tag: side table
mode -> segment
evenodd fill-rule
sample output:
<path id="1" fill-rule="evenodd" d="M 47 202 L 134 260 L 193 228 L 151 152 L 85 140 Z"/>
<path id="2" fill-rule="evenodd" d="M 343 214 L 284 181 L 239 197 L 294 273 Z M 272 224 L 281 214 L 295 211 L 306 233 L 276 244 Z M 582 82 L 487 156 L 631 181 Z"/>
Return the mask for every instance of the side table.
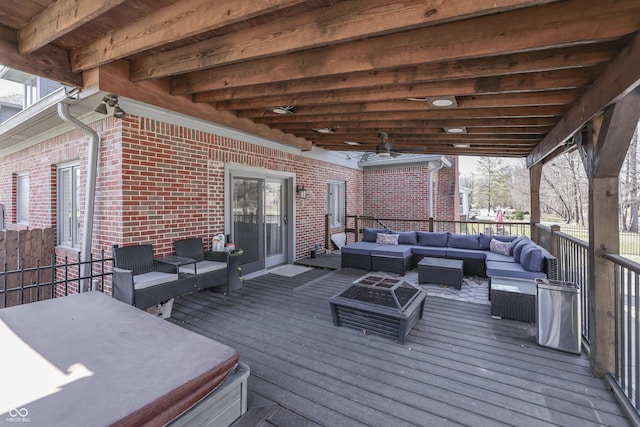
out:
<path id="1" fill-rule="evenodd" d="M 528 322 L 535 323 L 536 319 L 535 315 L 536 297 L 537 292 L 535 283 L 533 280 L 498 277 L 496 276 L 491 278 L 491 315 L 496 317 L 505 318 Z"/>
<path id="2" fill-rule="evenodd" d="M 155 261 L 162 263 L 171 265 L 175 266 L 176 270 L 176 274 L 180 275 L 179 271 L 179 267 L 190 264 L 194 264 L 194 272 L 197 274 L 195 267 L 195 264 L 198 262 L 194 259 L 177 256 L 165 256 L 167 257 L 156 258 Z"/>
<path id="3" fill-rule="evenodd" d="M 418 272 L 418 284 L 429 283 L 441 284 L 455 287 L 455 289 L 460 290 L 462 286 L 463 276 L 463 260 L 439 258 L 425 257 L 417 264 Z"/>

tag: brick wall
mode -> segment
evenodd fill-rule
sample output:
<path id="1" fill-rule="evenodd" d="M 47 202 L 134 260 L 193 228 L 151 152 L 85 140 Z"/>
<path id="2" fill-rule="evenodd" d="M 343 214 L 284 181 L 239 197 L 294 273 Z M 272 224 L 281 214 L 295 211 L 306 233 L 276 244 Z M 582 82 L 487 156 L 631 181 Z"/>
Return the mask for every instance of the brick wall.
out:
<path id="1" fill-rule="evenodd" d="M 364 172 L 363 198 L 364 214 L 381 218 L 428 219 L 430 215 L 429 208 L 429 166 L 402 166 L 400 167 L 393 167 L 369 169 Z M 452 220 L 459 218 L 458 171 L 456 157 L 450 157 L 452 164 L 451 168 L 444 167 L 434 174 L 434 210 L 433 215 L 435 219 Z"/>

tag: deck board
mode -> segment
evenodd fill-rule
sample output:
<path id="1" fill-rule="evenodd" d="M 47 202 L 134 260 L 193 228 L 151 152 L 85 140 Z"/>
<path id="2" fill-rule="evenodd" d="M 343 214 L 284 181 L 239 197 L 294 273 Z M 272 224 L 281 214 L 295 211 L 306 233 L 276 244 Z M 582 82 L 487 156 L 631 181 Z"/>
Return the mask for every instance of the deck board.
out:
<path id="1" fill-rule="evenodd" d="M 608 425 L 621 427 L 630 425 L 605 383 L 591 376 L 587 358 L 538 347 L 535 341 L 535 327 L 523 322 L 492 319 L 488 305 L 474 304 L 427 296 L 424 316 L 401 345 L 390 339 L 350 328 L 333 326 L 328 299 L 351 285 L 364 272 L 350 269 L 332 271 L 315 269 L 291 278 L 269 274 L 249 280 L 227 300 L 215 293 L 201 292 L 176 299 L 171 321 L 184 327 L 236 348 L 251 370 L 249 382 L 249 411 L 274 404 L 282 408 L 258 425 L 290 426 L 295 425 L 357 426 L 464 425 L 485 426 L 508 425 L 528 426 L 569 425 L 591 426 Z"/>

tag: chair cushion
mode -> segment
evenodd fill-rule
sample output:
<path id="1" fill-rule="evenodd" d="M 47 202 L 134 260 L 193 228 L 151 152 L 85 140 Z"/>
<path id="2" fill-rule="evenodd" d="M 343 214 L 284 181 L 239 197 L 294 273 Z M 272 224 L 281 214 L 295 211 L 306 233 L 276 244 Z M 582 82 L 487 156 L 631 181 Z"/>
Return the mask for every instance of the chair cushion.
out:
<path id="1" fill-rule="evenodd" d="M 449 234 L 447 242 L 447 246 L 451 248 L 468 249 L 479 249 L 479 236 L 477 235 L 453 234 Z"/>
<path id="2" fill-rule="evenodd" d="M 442 247 L 446 247 L 449 233 L 447 232 L 417 232 L 417 244 L 421 246 Z"/>
<path id="3" fill-rule="evenodd" d="M 364 227 L 362 241 L 367 242 L 376 242 L 378 232 L 379 233 L 388 233 L 391 231 L 388 229 L 380 229 L 374 228 Z"/>
<path id="4" fill-rule="evenodd" d="M 204 260 L 196 263 L 197 264 L 188 264 L 180 267 L 179 270 L 180 273 L 195 274 L 197 271 L 197 274 L 201 274 L 226 268 L 227 264 L 225 262 L 221 262 Z M 193 270 L 195 265 L 195 271 Z"/>
<path id="5" fill-rule="evenodd" d="M 178 275 L 169 273 L 159 272 L 154 271 L 133 276 L 134 288 L 136 290 L 143 289 L 172 281 L 178 280 Z"/>
<path id="6" fill-rule="evenodd" d="M 520 262 L 520 259 L 521 253 L 525 246 L 530 245 L 535 245 L 534 243 L 527 239 L 526 240 L 522 240 L 514 245 L 512 249 L 512 254 L 516 262 Z"/>

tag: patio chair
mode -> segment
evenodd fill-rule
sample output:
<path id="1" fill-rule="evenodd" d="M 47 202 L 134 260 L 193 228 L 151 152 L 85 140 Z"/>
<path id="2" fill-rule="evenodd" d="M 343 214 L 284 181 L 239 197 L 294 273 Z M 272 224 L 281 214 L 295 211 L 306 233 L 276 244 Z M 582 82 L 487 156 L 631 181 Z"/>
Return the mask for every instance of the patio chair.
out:
<path id="1" fill-rule="evenodd" d="M 153 247 L 149 244 L 119 247 L 114 244 L 113 251 L 113 276 L 112 280 L 113 290 L 113 297 L 121 301 L 139 308 L 144 309 L 168 300 L 182 293 L 188 292 L 194 285 L 187 280 L 190 279 L 170 271 L 176 267 L 156 262 L 153 257 Z"/>
<path id="2" fill-rule="evenodd" d="M 197 289 L 204 289 L 228 284 L 227 283 L 227 262 L 228 254 L 225 252 L 204 251 L 202 238 L 188 238 L 175 241 L 174 245 L 177 256 L 195 260 L 196 264 L 190 264 L 179 267 L 179 273 L 194 275 L 197 280 Z"/>

